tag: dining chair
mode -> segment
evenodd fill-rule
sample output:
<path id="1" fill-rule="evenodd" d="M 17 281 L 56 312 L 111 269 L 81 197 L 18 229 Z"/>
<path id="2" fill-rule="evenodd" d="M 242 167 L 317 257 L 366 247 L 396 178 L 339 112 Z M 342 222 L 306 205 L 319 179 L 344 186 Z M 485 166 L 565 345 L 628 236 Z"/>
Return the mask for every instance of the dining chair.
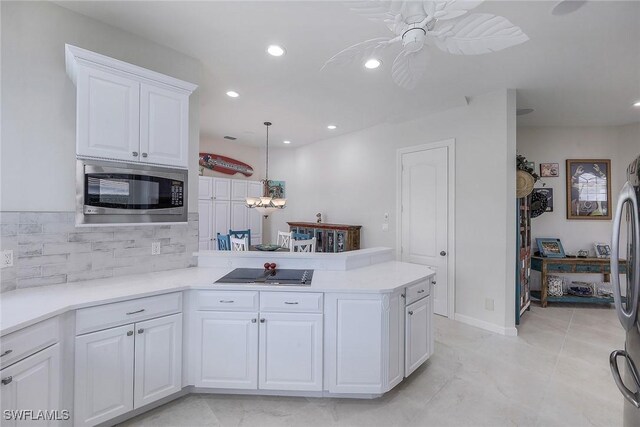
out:
<path id="1" fill-rule="evenodd" d="M 230 241 L 230 236 L 228 235 L 223 235 L 219 233 L 217 233 L 216 242 L 217 240 L 217 246 L 218 250 L 225 251 L 229 251 L 231 250 Z"/>
<path id="2" fill-rule="evenodd" d="M 278 233 L 277 244 L 282 247 L 290 249 L 290 246 L 292 238 L 291 239 L 292 232 L 286 232 L 278 231 Z"/>
<path id="3" fill-rule="evenodd" d="M 231 236 L 229 237 L 230 241 L 231 251 L 248 251 L 249 249 L 247 238 L 236 238 Z"/>
<path id="4" fill-rule="evenodd" d="M 250 246 L 251 242 L 251 231 L 250 229 L 244 230 L 233 230 L 229 229 L 229 235 L 230 237 L 241 238 L 247 238 L 247 242 Z"/>
<path id="5" fill-rule="evenodd" d="M 316 248 L 316 238 L 314 237 L 309 239 L 303 240 L 296 240 L 292 239 L 290 248 L 291 252 L 315 252 Z"/>

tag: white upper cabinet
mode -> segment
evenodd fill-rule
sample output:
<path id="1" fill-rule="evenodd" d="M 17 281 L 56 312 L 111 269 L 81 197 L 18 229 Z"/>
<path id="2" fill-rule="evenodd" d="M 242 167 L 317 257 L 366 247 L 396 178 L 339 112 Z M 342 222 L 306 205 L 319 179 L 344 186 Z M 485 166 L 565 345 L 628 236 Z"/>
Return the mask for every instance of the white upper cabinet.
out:
<path id="1" fill-rule="evenodd" d="M 232 180 L 231 195 L 231 200 L 238 201 L 242 201 L 244 202 L 247 197 L 248 185 L 248 181 L 238 180 Z"/>
<path id="2" fill-rule="evenodd" d="M 188 167 L 189 110 L 189 94 L 183 92 L 144 83 L 140 85 L 140 151 L 141 161 L 156 164 L 169 164 L 177 166 Z"/>
<path id="3" fill-rule="evenodd" d="M 213 185 L 212 178 L 204 176 L 199 176 L 199 186 L 198 191 L 199 199 L 202 200 L 208 199 L 211 200 L 213 199 Z"/>
<path id="4" fill-rule="evenodd" d="M 117 74 L 79 65 L 78 70 L 77 109 L 77 138 L 76 142 L 77 154 L 82 156 L 101 157 L 127 161 L 137 161 L 139 157 L 139 97 L 140 83 Z"/>
<path id="5" fill-rule="evenodd" d="M 213 198 L 216 200 L 231 200 L 231 179 L 225 178 L 216 178 L 212 178 L 212 184 Z"/>
<path id="6" fill-rule="evenodd" d="M 180 80 L 70 45 L 66 45 L 66 60 L 67 72 L 77 87 L 76 155 L 83 157 L 91 157 L 171 166 L 184 168 L 188 167 L 189 115 L 189 96 L 198 86 Z"/>

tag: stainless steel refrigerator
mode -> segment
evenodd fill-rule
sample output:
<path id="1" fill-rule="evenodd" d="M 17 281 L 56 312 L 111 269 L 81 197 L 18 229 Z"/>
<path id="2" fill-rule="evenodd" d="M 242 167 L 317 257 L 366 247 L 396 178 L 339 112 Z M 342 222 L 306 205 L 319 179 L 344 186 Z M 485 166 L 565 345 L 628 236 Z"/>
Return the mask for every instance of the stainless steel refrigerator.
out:
<path id="1" fill-rule="evenodd" d="M 624 427 L 640 427 L 640 322 L 639 318 L 640 296 L 640 215 L 640 156 L 629 165 L 627 172 L 627 180 L 620 193 L 613 225 L 612 247 L 611 254 L 611 277 L 614 293 L 615 305 L 618 317 L 626 332 L 625 349 L 613 351 L 610 356 L 610 365 L 614 380 L 625 399 L 624 406 Z M 621 256 L 627 258 L 627 266 L 626 285 L 620 283 L 618 260 Z M 620 248 L 620 235 L 621 231 L 626 234 L 626 248 Z M 623 298 L 621 286 L 625 286 L 626 292 Z M 618 364 L 619 360 L 625 364 Z"/>

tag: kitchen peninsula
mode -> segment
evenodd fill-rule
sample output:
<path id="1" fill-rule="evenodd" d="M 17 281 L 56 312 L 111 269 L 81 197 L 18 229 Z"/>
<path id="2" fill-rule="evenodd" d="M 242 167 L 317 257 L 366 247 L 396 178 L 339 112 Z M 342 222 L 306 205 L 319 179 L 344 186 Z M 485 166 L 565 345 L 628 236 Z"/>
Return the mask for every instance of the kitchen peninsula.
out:
<path id="1" fill-rule="evenodd" d="M 429 267 L 393 261 L 392 249 L 376 248 L 339 254 L 234 252 L 198 252 L 199 267 L 6 292 L 2 297 L 1 332 L 4 350 L 13 350 L 3 364 L 16 378 L 31 367 L 30 363 L 46 363 L 46 375 L 39 375 L 35 399 L 55 408 L 72 408 L 74 426 L 118 422 L 190 392 L 374 398 L 388 392 L 430 357 L 434 350 L 432 291 L 435 274 Z M 260 268 L 267 261 L 277 264 L 277 269 L 313 269 L 312 283 L 295 286 L 214 282 L 238 268 Z M 110 386 L 102 383 L 108 378 Z"/>

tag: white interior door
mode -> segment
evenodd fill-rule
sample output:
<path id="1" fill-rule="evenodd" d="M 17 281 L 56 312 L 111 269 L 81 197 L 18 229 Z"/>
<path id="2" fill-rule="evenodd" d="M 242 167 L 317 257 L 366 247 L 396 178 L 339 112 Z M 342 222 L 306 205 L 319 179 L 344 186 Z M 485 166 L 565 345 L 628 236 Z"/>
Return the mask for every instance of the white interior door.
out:
<path id="1" fill-rule="evenodd" d="M 449 226 L 448 222 L 449 212 L 449 159 L 448 146 L 403 153 L 401 157 L 401 207 L 400 244 L 402 261 L 426 265 L 437 271 L 434 302 L 436 314 L 449 316 L 448 243 Z"/>

